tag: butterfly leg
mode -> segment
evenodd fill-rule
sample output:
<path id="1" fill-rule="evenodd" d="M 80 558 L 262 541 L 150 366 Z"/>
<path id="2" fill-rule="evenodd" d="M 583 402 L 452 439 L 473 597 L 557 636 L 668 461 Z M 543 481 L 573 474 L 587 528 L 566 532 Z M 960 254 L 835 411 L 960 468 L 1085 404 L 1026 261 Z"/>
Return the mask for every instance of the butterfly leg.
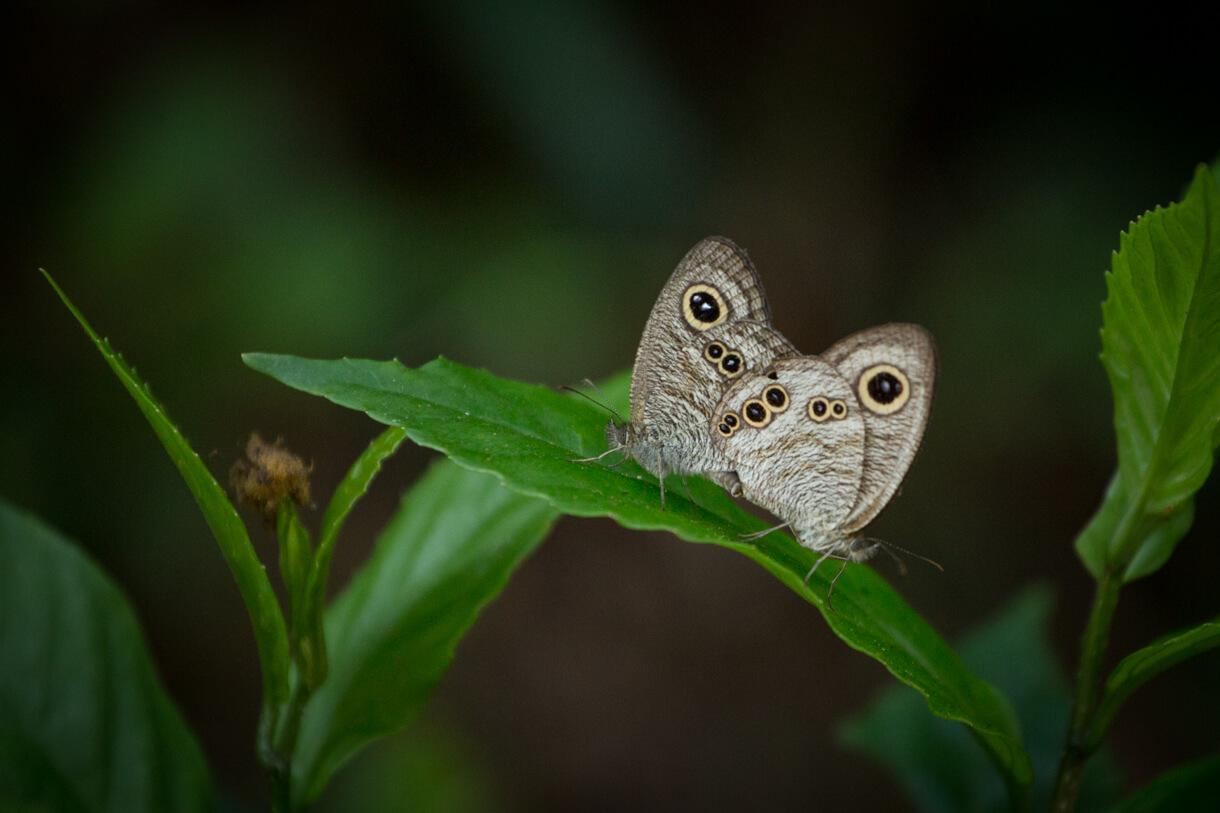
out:
<path id="1" fill-rule="evenodd" d="M 757 532 L 746 534 L 739 535 L 742 540 L 749 541 L 753 541 L 761 538 L 775 531 L 789 526 L 790 522 L 786 522 Z M 814 571 L 812 569 L 805 579 L 806 583 Z M 814 569 L 817 568 L 815 563 Z"/>
<path id="2" fill-rule="evenodd" d="M 832 580 L 827 595 L 827 606 L 830 611 L 835 612 L 831 601 L 831 597 L 836 583 L 844 571 L 847 563 L 849 559 L 843 558 L 841 568 Z"/>
<path id="3" fill-rule="evenodd" d="M 831 556 L 832 551 L 828 550 L 816 561 L 807 574 L 804 580 L 806 586 L 813 574 L 823 561 Z"/>
<path id="4" fill-rule="evenodd" d="M 665 509 L 665 478 L 668 472 L 666 464 L 661 455 L 661 450 L 658 445 L 655 452 L 656 470 L 660 488 L 661 505 L 663 512 Z"/>
<path id="5" fill-rule="evenodd" d="M 567 459 L 567 462 L 578 462 L 582 463 L 589 462 L 594 462 L 600 460 L 611 453 L 623 451 L 621 447 L 614 447 L 599 455 L 594 457 L 579 459 Z M 620 465 L 626 457 L 622 458 L 624 459 L 612 465 Z"/>
<path id="6" fill-rule="evenodd" d="M 689 500 L 693 503 L 697 504 L 694 497 L 689 488 L 685 472 L 681 477 L 684 488 L 687 494 Z"/>

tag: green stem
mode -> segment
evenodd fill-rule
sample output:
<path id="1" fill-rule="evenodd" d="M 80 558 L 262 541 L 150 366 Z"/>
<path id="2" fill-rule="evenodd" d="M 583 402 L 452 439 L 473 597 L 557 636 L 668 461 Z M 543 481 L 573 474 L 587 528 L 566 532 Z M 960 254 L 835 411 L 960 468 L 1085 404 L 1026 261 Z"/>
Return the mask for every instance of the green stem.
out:
<path id="1" fill-rule="evenodd" d="M 292 799 L 291 786 L 292 757 L 306 704 L 313 692 L 298 678 L 289 701 L 274 715 L 265 713 L 260 723 L 258 737 L 258 752 L 270 785 L 271 806 L 274 813 L 288 813 L 300 809 L 300 803 Z"/>
<path id="2" fill-rule="evenodd" d="M 260 761 L 267 775 L 269 784 L 270 807 L 273 813 L 288 813 L 291 804 L 290 775 L 290 767 L 275 748 L 274 737 L 278 722 L 280 708 L 264 703 L 258 726 L 256 750 Z"/>
<path id="3" fill-rule="evenodd" d="M 1067 813 L 1074 808 L 1083 767 L 1093 750 L 1086 747 L 1086 739 L 1096 708 L 1102 665 L 1108 643 L 1109 632 L 1122 584 L 1122 568 L 1105 570 L 1097 586 L 1093 606 L 1082 641 L 1082 650 L 1069 726 L 1053 794 L 1051 810 L 1057 813 Z"/>

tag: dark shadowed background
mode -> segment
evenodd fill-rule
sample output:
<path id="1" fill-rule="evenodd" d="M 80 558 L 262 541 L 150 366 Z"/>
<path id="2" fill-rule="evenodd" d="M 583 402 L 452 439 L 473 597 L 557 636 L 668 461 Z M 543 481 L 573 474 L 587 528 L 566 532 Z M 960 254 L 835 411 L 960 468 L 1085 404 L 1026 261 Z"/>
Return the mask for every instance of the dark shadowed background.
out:
<path id="1" fill-rule="evenodd" d="M 45 266 L 142 375 L 222 481 L 250 431 L 281 437 L 313 463 L 321 501 L 380 427 L 361 415 L 287 389 L 241 365 L 244 350 L 426 362 L 438 354 L 506 376 L 557 386 L 626 369 L 655 296 L 678 260 L 700 237 L 723 233 L 750 250 L 772 298 L 775 325 L 807 353 L 863 327 L 890 321 L 918 321 L 938 337 L 942 378 L 924 450 L 874 534 L 943 563 L 943 574 L 916 561 L 901 579 L 883 556 L 874 564 L 945 636 L 958 637 L 1032 580 L 1051 581 L 1058 595 L 1053 643 L 1070 669 L 1092 589 L 1070 543 L 1098 503 L 1115 462 L 1108 383 L 1098 359 L 1103 276 L 1120 230 L 1146 209 L 1179 199 L 1195 165 L 1218 155 L 1214 33 L 1193 10 L 1162 5 L 1140 17 L 1071 13 L 1050 2 L 987 11 L 973 4 L 595 3 L 440 0 L 372 5 L 15 2 L 1 12 L 7 116 L 2 128 L 4 281 L 0 309 L 0 493 L 75 537 L 125 589 L 143 622 L 164 680 L 203 744 L 218 784 L 235 809 L 263 809 L 266 791 L 252 752 L 260 693 L 253 637 L 236 589 L 196 506 L 141 415 L 38 273 Z M 566 518 L 476 623 L 418 725 L 340 772 L 320 808 L 434 809 L 572 810 L 797 808 L 904 809 L 909 803 L 881 767 L 837 745 L 835 727 L 893 680 L 880 665 L 840 644 L 812 607 L 744 557 L 659 534 L 628 533 L 609 521 Z M 1130 787 L 1218 745 L 1220 658 L 1212 654 L 1165 674 L 1135 695 L 1113 729 L 1114 755 Z M 1164 571 L 1123 591 L 1112 647 L 1117 654 L 1216 613 L 1220 487 L 1200 493 L 1195 527 Z M 405 446 L 349 522 L 331 580 L 340 590 L 432 452 Z M 273 540 L 260 533 L 261 554 L 273 565 Z"/>

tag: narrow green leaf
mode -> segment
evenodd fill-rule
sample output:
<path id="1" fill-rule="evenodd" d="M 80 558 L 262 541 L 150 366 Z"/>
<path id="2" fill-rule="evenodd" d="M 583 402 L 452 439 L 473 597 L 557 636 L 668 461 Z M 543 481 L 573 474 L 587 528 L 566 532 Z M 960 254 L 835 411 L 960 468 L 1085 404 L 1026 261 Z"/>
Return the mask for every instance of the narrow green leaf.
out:
<path id="1" fill-rule="evenodd" d="M 563 512 L 583 516 L 610 516 L 628 528 L 669 530 L 687 541 L 715 543 L 749 556 L 821 610 L 828 623 L 846 643 L 882 662 L 897 678 L 921 691 L 933 713 L 968 724 L 979 732 L 1016 785 L 1027 784 L 1032 778 L 1006 703 L 993 689 L 969 672 L 939 635 L 908 606 L 888 584 L 867 567 L 849 564 L 834 591 L 835 612 L 825 609 L 826 590 L 834 568 L 819 571 L 807 586 L 803 581 L 815 557 L 783 533 L 773 533 L 754 542 L 743 542 L 740 535 L 766 526 L 739 508 L 722 492 L 696 477 L 690 483 L 699 503 L 689 501 L 681 490 L 669 492 L 663 511 L 656 480 L 631 463 L 613 467 L 570 462 L 572 458 L 592 457 L 605 451 L 605 413 L 586 401 L 543 388 L 503 379 L 441 359 L 414 370 L 394 362 L 314 361 L 285 356 L 248 354 L 245 363 L 293 387 L 368 413 L 373 419 L 403 427 L 416 443 L 443 451 L 465 468 L 496 473 L 511 489 L 546 499 Z"/>
<path id="2" fill-rule="evenodd" d="M 1013 704 L 1037 778 L 1030 794 L 1030 807 L 1035 810 L 1047 809 L 1069 711 L 1069 691 L 1048 639 L 1052 606 L 1050 589 L 1041 586 L 1025 590 L 996 616 L 965 636 L 959 647 L 963 661 L 985 679 L 990 680 Z M 889 768 L 921 809 L 930 813 L 956 813 L 960 811 L 996 811 L 1008 808 L 1011 795 L 986 767 L 986 758 L 961 727 L 926 715 L 912 693 L 895 688 L 884 691 L 871 709 L 846 722 L 839 733 L 847 744 L 868 753 Z M 1077 813 L 1103 809 L 1117 797 L 1118 777 L 1104 752 L 1087 765 L 1083 778 Z"/>
<path id="3" fill-rule="evenodd" d="M 1217 799 L 1217 789 L 1220 785 L 1220 755 L 1215 755 L 1175 768 L 1160 776 L 1116 806 L 1112 813 L 1164 813 L 1169 810 L 1175 813 L 1210 813 L 1216 809 Z"/>
<path id="4" fill-rule="evenodd" d="M 381 535 L 371 559 L 327 612 L 326 637 L 330 644 L 330 675 L 307 704 L 293 760 L 293 798 L 309 801 L 319 793 L 335 770 L 368 741 L 401 728 L 413 719 L 453 658 L 454 648 L 481 609 L 500 592 L 514 568 L 545 536 L 558 515 L 546 502 L 503 489 L 496 479 L 441 462 L 432 468 L 406 495 L 401 509 Z"/>
<path id="5" fill-rule="evenodd" d="M 106 575 L 69 542 L 34 518 L 0 502 L 0 810 L 163 811 L 203 811 L 211 809 L 209 775 L 198 745 L 159 681 L 137 621 L 127 601 Z"/>
<path id="6" fill-rule="evenodd" d="M 158 437 L 198 503 L 234 576 L 252 622 L 262 670 L 264 701 L 274 705 L 288 700 L 288 671 L 289 650 L 286 626 L 268 577 L 252 546 L 245 527 L 227 496 L 186 440 L 170 420 L 163 407 L 153 399 L 147 386 L 105 340 L 98 335 L 46 271 L 44 275 L 92 341 L 137 404 Z"/>
<path id="7" fill-rule="evenodd" d="M 276 521 L 276 531 L 279 549 L 280 571 L 287 595 L 290 651 L 304 673 L 311 676 L 315 674 L 313 662 L 314 653 L 311 645 L 306 646 L 306 651 L 302 651 L 301 640 L 306 634 L 305 611 L 307 584 L 312 558 L 309 534 L 301 522 L 294 502 L 287 498 L 280 500 Z"/>
<path id="8" fill-rule="evenodd" d="M 407 435 L 400 427 L 390 427 L 374 439 L 353 465 L 334 493 L 324 513 L 321 527 L 319 545 L 310 570 L 306 601 L 305 617 L 309 630 L 303 639 L 303 644 L 311 649 L 311 669 L 305 677 L 310 689 L 316 689 L 325 678 L 328 670 L 323 618 L 326 588 L 331 560 L 338 537 L 346 518 L 356 503 L 366 492 L 373 479 L 380 470 L 381 463 L 395 452 Z"/>
<path id="9" fill-rule="evenodd" d="M 1101 743 L 1119 708 L 1136 689 L 1158 674 L 1190 657 L 1220 646 L 1220 618 L 1164 637 L 1154 643 L 1127 656 L 1118 664 L 1109 676 L 1085 747 L 1089 749 Z"/>
<path id="10" fill-rule="evenodd" d="M 1187 197 L 1180 203 L 1148 213 L 1123 234 L 1107 278 L 1108 296 L 1103 306 L 1102 357 L 1114 393 L 1119 466 L 1133 513 L 1111 540 L 1107 563 L 1126 567 L 1145 534 L 1134 532 L 1144 516 L 1168 518 L 1193 496 L 1210 472 L 1220 410 L 1220 190 L 1208 168 L 1200 165 Z"/>

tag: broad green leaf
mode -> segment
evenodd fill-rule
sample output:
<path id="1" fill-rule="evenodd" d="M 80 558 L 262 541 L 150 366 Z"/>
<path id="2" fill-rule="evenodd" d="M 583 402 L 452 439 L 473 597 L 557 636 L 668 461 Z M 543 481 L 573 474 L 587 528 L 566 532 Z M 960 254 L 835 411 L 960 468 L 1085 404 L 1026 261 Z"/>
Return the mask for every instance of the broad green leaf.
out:
<path id="1" fill-rule="evenodd" d="M 1122 519 L 1128 503 L 1128 497 L 1122 481 L 1122 474 L 1116 470 L 1111 479 L 1101 505 L 1074 542 L 1075 550 L 1093 577 L 1099 580 L 1106 569 L 1109 559 L 1110 543 Z"/>
<path id="2" fill-rule="evenodd" d="M 267 575 L 253 548 L 246 529 L 224 491 L 170 419 L 165 410 L 152 396 L 148 387 L 106 341 L 100 337 L 50 276 L 43 270 L 45 276 L 137 404 L 161 442 L 198 503 L 234 576 L 252 622 L 262 671 L 264 701 L 272 707 L 288 700 L 288 678 L 289 646 L 285 622 Z"/>
<path id="3" fill-rule="evenodd" d="M 991 682 L 1012 701 L 1037 778 L 1031 792 L 1031 809 L 1047 810 L 1069 713 L 1069 689 L 1056 661 L 1048 637 L 1052 605 L 1050 589 L 1038 587 L 1026 590 L 998 615 L 966 636 L 959 648 L 964 663 Z M 844 742 L 867 753 L 889 767 L 921 809 L 932 813 L 1005 810 L 1009 804 L 1003 783 L 987 768 L 985 756 L 961 727 L 926 715 L 913 694 L 896 688 L 884 691 L 871 709 L 847 722 L 840 731 Z M 1103 751 L 1086 766 L 1077 811 L 1102 810 L 1118 796 L 1118 777 Z"/>
<path id="4" fill-rule="evenodd" d="M 1107 279 L 1108 297 L 1103 306 L 1102 357 L 1114 395 L 1119 468 L 1130 501 L 1107 553 L 1108 565 L 1126 566 L 1148 530 L 1145 517 L 1168 517 L 1184 505 L 1204 482 L 1212 466 L 1214 441 L 1220 416 L 1220 191 L 1208 167 L 1200 166 L 1184 201 L 1146 214 L 1122 236 Z"/>
<path id="5" fill-rule="evenodd" d="M 308 801 L 319 793 L 335 770 L 357 750 L 374 738 L 398 730 L 413 719 L 451 661 L 457 643 L 483 607 L 500 592 L 514 568 L 546 535 L 558 515 L 547 503 L 503 488 L 496 479 L 443 462 L 436 464 L 406 495 L 401 509 L 381 535 L 371 559 L 326 613 L 326 638 L 330 643 L 330 675 L 307 704 L 293 760 L 293 797 Z"/>
<path id="6" fill-rule="evenodd" d="M 1131 693 L 1157 674 L 1193 656 L 1220 646 L 1220 618 L 1164 637 L 1154 643 L 1127 656 L 1116 666 L 1107 679 L 1103 695 L 1096 712 L 1086 748 L 1101 742 L 1118 710 Z"/>
<path id="7" fill-rule="evenodd" d="M 1168 513 L 1163 514 L 1155 525 L 1143 538 L 1142 542 L 1128 564 L 1123 577 L 1125 583 L 1155 573 L 1167 562 L 1180 540 L 1185 536 L 1192 526 L 1194 517 L 1194 498 L 1185 500 Z"/>
<path id="8" fill-rule="evenodd" d="M 1107 566 L 1110 545 L 1128 508 L 1128 496 L 1122 482 L 1122 474 L 1116 471 L 1110 482 L 1102 505 L 1076 540 L 1074 548 L 1094 578 L 1100 579 Z M 1190 529 L 1194 515 L 1194 500 L 1190 497 L 1168 515 L 1151 519 L 1142 530 L 1144 541 L 1126 567 L 1124 581 L 1131 581 L 1156 571 L 1168 560 L 1177 544 Z"/>
<path id="9" fill-rule="evenodd" d="M 396 451 L 407 435 L 400 427 L 390 427 L 374 439 L 352 466 L 337 488 L 326 508 L 321 525 L 319 545 L 310 569 L 304 617 L 311 628 L 302 638 L 303 645 L 311 648 L 303 659 L 309 666 L 305 679 L 311 689 L 316 689 L 326 677 L 328 667 L 324 633 L 323 612 L 329 569 L 337 539 L 348 514 L 363 495 L 380 469 L 382 462 Z"/>
<path id="10" fill-rule="evenodd" d="M 1220 755 L 1215 755 L 1171 770 L 1160 776 L 1123 801 L 1113 809 L 1113 813 L 1198 813 L 1210 813 L 1217 808 L 1217 789 L 1220 785 Z"/>
<path id="11" fill-rule="evenodd" d="M 125 598 L 105 574 L 69 542 L 34 518 L 0 502 L 0 809 L 75 811 L 203 811 L 211 809 L 211 789 L 207 769 L 199 747 L 159 681 L 136 619 Z"/>
<path id="12" fill-rule="evenodd" d="M 352 360 L 316 361 L 284 356 L 252 354 L 244 356 L 247 364 L 301 390 L 365 412 L 378 421 L 403 427 L 416 443 L 443 451 L 466 468 L 495 473 L 513 490 L 546 499 L 563 512 L 583 516 L 609 516 L 628 528 L 669 530 L 687 541 L 716 543 L 750 557 L 821 610 L 828 623 L 846 643 L 882 662 L 897 678 L 921 691 L 933 713 L 972 725 L 1016 786 L 1030 782 L 1029 766 L 1005 700 L 963 666 L 949 646 L 870 568 L 849 564 L 834 591 L 834 612 L 825 607 L 826 590 L 835 568 L 821 568 L 807 586 L 803 580 L 816 558 L 786 535 L 776 532 L 753 542 L 742 542 L 741 535 L 767 526 L 743 511 L 718 489 L 696 477 L 690 482 L 699 502 L 691 502 L 673 482 L 663 511 L 656 480 L 631 463 L 610 467 L 612 460 L 591 464 L 570 462 L 605 452 L 605 413 L 585 400 L 536 386 L 503 379 L 441 359 L 412 370 L 397 363 Z"/>

